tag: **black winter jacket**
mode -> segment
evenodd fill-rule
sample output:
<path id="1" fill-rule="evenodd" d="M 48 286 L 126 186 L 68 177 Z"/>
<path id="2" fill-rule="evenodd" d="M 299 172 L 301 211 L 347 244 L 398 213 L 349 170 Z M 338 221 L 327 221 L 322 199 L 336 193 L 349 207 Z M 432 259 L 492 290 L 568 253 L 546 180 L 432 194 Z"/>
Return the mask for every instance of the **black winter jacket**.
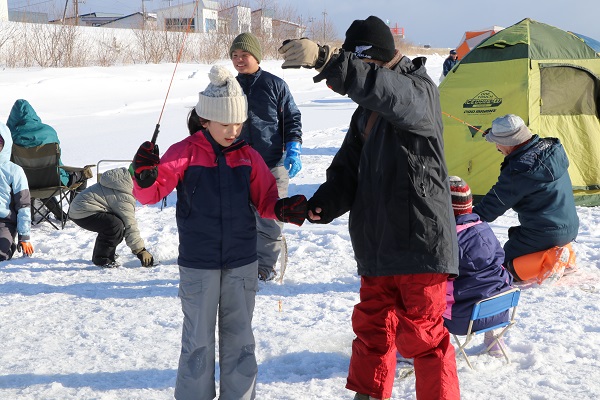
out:
<path id="1" fill-rule="evenodd" d="M 237 79 L 247 97 L 248 103 L 248 119 L 244 124 L 240 138 L 245 141 L 261 155 L 269 168 L 283 165 L 283 156 L 286 142 L 296 141 L 302 143 L 302 134 L 301 115 L 295 103 L 288 86 L 282 79 L 260 68 L 255 74 L 238 74 Z"/>
<path id="2" fill-rule="evenodd" d="M 349 129 L 343 143 L 327 171 L 327 179 L 316 192 L 310 204 L 312 210 L 316 206 L 323 208 L 323 222 L 329 222 L 350 210 L 349 229 L 359 274 L 366 276 L 385 276 L 405 274 L 438 273 L 458 274 L 458 254 L 455 221 L 452 210 L 449 183 L 443 148 L 441 112 L 437 87 L 425 71 L 425 58 L 410 59 L 403 57 L 390 69 L 361 61 L 349 52 L 341 51 L 337 57 L 332 59 L 321 73 L 314 78 L 316 82 L 326 79 L 329 87 L 339 94 L 347 95 L 359 106 L 352 117 Z M 372 111 L 380 115 L 370 132 L 364 131 Z"/>

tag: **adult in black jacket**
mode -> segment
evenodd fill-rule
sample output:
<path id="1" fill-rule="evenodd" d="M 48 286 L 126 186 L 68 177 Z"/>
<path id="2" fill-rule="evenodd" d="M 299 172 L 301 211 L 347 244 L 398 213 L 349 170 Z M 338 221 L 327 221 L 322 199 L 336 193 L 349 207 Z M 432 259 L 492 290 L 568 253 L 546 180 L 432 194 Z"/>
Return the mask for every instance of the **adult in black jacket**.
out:
<path id="1" fill-rule="evenodd" d="M 456 50 L 450 50 L 448 57 L 445 60 L 443 64 L 443 76 L 445 77 L 456 64 L 457 64 L 458 60 L 458 56 Z"/>
<path id="2" fill-rule="evenodd" d="M 357 392 L 355 399 L 385 399 L 391 396 L 396 364 L 396 349 L 406 358 L 414 358 L 417 398 L 460 398 L 453 345 L 441 318 L 445 308 L 446 278 L 458 273 L 457 243 L 447 170 L 443 152 L 442 123 L 438 89 L 426 72 L 424 57 L 411 60 L 397 52 L 388 26 L 377 17 L 372 16 L 364 20 L 355 20 L 346 33 L 345 42 L 340 50 L 318 45 L 307 39 L 292 40 L 279 48 L 285 60 L 283 67 L 315 67 L 320 73 L 314 78 L 315 82 L 324 80 L 331 89 L 342 95 L 347 95 L 359 105 L 351 120 L 349 129 L 342 145 L 327 171 L 327 179 L 309 201 L 309 220 L 314 223 L 328 223 L 350 210 L 349 230 L 361 280 L 360 303 L 355 306 L 352 320 L 355 336 L 346 388 Z"/>

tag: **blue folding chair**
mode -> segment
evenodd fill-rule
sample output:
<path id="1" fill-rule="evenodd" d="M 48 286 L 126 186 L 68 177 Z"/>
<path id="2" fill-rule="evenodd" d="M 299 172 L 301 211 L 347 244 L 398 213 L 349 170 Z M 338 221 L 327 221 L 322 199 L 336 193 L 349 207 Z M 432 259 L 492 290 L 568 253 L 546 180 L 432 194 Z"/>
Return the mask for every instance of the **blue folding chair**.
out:
<path id="1" fill-rule="evenodd" d="M 469 344 L 476 334 L 483 333 L 492 330 L 503 328 L 495 337 L 494 341 L 486 348 L 486 352 L 497 343 L 508 364 L 510 360 L 502 343 L 500 340 L 504 335 L 516 322 L 515 316 L 520 296 L 520 289 L 514 288 L 497 295 L 481 300 L 474 305 L 468 329 L 465 337 L 465 341 L 461 343 L 457 334 L 452 334 L 458 345 L 459 354 L 462 354 L 470 368 L 474 369 L 465 351 L 465 347 Z M 512 309 L 509 320 L 489 327 L 474 331 L 473 329 L 474 322 L 480 319 L 493 316 Z"/>

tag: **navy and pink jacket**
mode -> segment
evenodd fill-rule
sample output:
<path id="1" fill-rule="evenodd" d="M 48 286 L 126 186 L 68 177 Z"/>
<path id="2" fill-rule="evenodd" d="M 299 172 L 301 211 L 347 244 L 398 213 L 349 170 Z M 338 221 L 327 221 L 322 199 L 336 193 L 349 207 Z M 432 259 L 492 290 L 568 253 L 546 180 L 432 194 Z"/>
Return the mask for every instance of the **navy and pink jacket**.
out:
<path id="1" fill-rule="evenodd" d="M 235 268 L 257 261 L 256 242 L 257 238 L 255 217 L 252 206 L 256 209 L 262 217 L 275 219 L 274 208 L 278 195 L 275 179 L 259 154 L 243 141 L 238 141 L 226 148 L 219 146 L 206 131 L 201 131 L 171 146 L 161 158 L 155 183 L 148 188 L 140 188 L 135 182 L 133 194 L 143 204 L 157 203 L 177 188 L 176 218 L 179 236 L 179 250 L 178 265 L 185 267 L 203 269 L 222 269 Z"/>
<path id="2" fill-rule="evenodd" d="M 448 280 L 446 297 L 447 307 L 443 316 L 445 325 L 452 334 L 465 335 L 467 331 L 474 304 L 482 299 L 490 297 L 511 289 L 513 279 L 510 273 L 503 267 L 504 257 L 504 252 L 500 243 L 489 225 L 481 220 L 477 214 L 465 214 L 456 216 L 456 220 L 459 254 L 459 277 Z M 483 329 L 502 321 L 508 321 L 508 313 L 503 313 L 480 321 L 473 326 L 477 329 Z"/>

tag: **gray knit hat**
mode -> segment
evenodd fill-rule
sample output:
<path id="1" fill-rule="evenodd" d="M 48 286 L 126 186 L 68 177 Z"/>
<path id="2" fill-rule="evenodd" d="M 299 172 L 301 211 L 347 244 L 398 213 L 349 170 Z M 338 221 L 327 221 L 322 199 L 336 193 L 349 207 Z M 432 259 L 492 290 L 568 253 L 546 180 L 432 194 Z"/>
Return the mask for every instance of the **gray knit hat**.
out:
<path id="1" fill-rule="evenodd" d="M 250 33 L 245 32 L 238 35 L 233 41 L 231 45 L 229 53 L 231 58 L 234 51 L 237 50 L 242 50 L 252 54 L 259 64 L 260 64 L 262 57 L 262 52 L 260 44 L 257 37 Z"/>
<path id="2" fill-rule="evenodd" d="M 243 123 L 247 118 L 247 99 L 241 87 L 237 81 L 226 67 L 220 65 L 216 65 L 211 68 L 209 75 L 210 82 L 206 89 L 199 93 L 199 100 L 195 107 L 196 112 L 198 116 L 207 120 L 228 124 L 239 123 Z"/>
<path id="3" fill-rule="evenodd" d="M 512 114 L 507 114 L 507 115 L 493 119 L 491 130 L 485 135 L 485 139 L 490 142 L 491 142 L 506 146 L 516 146 L 532 138 L 532 134 L 520 116 Z"/>

